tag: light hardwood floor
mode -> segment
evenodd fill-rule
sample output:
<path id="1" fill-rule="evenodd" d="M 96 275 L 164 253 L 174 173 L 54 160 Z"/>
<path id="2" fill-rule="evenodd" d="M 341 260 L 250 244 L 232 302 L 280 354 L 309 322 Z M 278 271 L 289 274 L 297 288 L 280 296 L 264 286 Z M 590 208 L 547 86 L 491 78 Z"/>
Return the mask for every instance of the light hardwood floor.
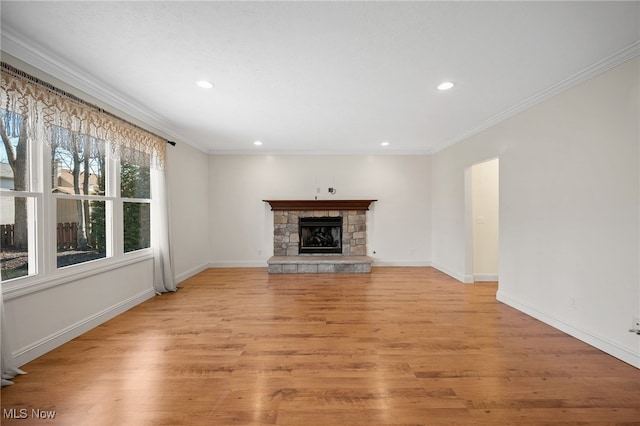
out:
<path id="1" fill-rule="evenodd" d="M 376 268 L 372 274 L 340 275 L 269 275 L 265 269 L 210 269 L 183 283 L 179 292 L 156 297 L 22 367 L 30 374 L 16 378 L 16 385 L 2 389 L 3 425 L 195 425 L 266 424 L 316 425 L 383 424 L 640 424 L 640 371 L 495 300 L 496 283 L 464 285 L 431 268 Z M 55 411 L 55 420 L 35 420 L 31 410 Z M 6 418 L 11 409 L 27 409 L 28 419 L 14 420 Z"/>

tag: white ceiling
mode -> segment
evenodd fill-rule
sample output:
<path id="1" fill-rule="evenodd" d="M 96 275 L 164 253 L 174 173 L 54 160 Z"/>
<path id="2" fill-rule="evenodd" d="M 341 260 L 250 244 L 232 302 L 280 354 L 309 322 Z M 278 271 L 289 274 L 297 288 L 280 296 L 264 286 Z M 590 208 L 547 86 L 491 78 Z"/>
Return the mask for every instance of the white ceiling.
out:
<path id="1" fill-rule="evenodd" d="M 2 50 L 65 81 L 149 124 L 177 141 L 187 143 L 207 152 L 392 153 L 434 152 L 568 85 L 566 80 L 621 51 L 638 51 L 640 2 L 156 2 L 15 2 L 1 1 Z M 450 92 L 439 92 L 435 86 L 446 79 L 457 83 Z M 208 91 L 195 86 L 195 80 L 210 79 L 216 86 Z M 252 144 L 257 138 L 264 143 L 260 148 Z M 380 147 L 382 141 L 390 142 L 389 147 Z"/>

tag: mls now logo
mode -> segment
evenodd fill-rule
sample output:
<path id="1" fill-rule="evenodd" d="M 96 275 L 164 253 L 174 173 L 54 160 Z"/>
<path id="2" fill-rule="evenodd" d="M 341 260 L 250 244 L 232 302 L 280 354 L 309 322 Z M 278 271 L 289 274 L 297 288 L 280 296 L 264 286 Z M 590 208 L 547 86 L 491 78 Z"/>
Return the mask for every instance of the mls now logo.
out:
<path id="1" fill-rule="evenodd" d="M 54 419 L 56 415 L 56 411 L 50 411 L 46 410 L 34 409 L 29 410 L 25 408 L 18 409 L 16 408 L 12 408 L 10 409 L 3 409 L 3 418 L 8 419 L 24 419 L 28 418 L 39 419 Z"/>

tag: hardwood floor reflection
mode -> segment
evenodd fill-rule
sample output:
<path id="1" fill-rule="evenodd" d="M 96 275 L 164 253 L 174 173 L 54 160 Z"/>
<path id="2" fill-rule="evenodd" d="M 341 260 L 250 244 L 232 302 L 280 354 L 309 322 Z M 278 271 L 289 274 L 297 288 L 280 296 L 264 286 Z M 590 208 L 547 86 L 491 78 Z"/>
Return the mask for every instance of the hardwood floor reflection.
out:
<path id="1" fill-rule="evenodd" d="M 265 269 L 210 269 L 183 283 L 179 292 L 154 298 L 32 362 L 23 367 L 30 374 L 16 378 L 16 385 L 2 389 L 3 424 L 108 425 L 175 425 L 284 424 L 299 425 L 396 424 L 640 424 L 640 371 L 495 300 L 496 283 L 464 285 L 431 268 L 377 268 L 369 275 L 268 275 Z M 31 410 L 56 411 L 54 420 L 35 420 Z M 10 419 L 12 413 L 18 414 L 26 409 L 27 419 Z"/>

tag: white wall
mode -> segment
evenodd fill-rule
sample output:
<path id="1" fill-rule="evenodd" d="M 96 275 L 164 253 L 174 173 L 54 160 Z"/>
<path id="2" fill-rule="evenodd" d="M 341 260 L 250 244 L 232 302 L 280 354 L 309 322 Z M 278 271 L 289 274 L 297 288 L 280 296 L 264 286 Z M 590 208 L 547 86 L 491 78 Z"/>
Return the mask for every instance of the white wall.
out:
<path id="1" fill-rule="evenodd" d="M 640 345 L 637 336 L 629 333 L 632 316 L 639 316 L 640 286 L 639 260 L 640 256 L 639 101 L 639 60 L 635 58 L 436 154 L 432 157 L 432 260 L 434 265 L 459 278 L 467 278 L 464 215 L 464 170 L 471 165 L 490 158 L 500 157 L 500 266 L 498 299 L 640 368 Z"/>
<path id="2" fill-rule="evenodd" d="M 208 155 L 188 145 L 179 142 L 174 146 L 167 146 L 167 173 L 169 189 L 169 194 L 172 248 L 174 265 L 174 273 L 178 282 L 185 280 L 208 267 L 210 256 L 209 231 L 209 218 Z"/>
<path id="3" fill-rule="evenodd" d="M 368 254 L 373 257 L 376 265 L 427 265 L 430 258 L 430 156 L 323 156 L 215 155 L 210 157 L 209 188 L 212 250 L 211 257 L 213 266 L 266 266 L 267 259 L 273 255 L 273 215 L 264 199 L 313 199 L 317 194 L 319 199 L 377 199 L 368 213 Z M 330 187 L 336 188 L 336 194 L 332 195 L 326 190 Z"/>
<path id="4" fill-rule="evenodd" d="M 499 231 L 499 160 L 496 159 L 471 166 L 472 204 L 473 276 L 475 281 L 498 281 L 498 276 L 499 257 L 498 253 L 499 247 L 498 241 Z"/>
<path id="5" fill-rule="evenodd" d="M 3 290 L 5 317 L 10 332 L 8 336 L 17 365 L 22 365 L 63 344 L 155 295 L 152 281 L 153 273 L 153 259 L 147 256 L 120 264 L 115 270 L 114 265 L 100 268 L 83 268 L 85 272 L 73 277 L 66 276 L 63 280 L 49 279 L 31 283 L 29 288 Z"/>

